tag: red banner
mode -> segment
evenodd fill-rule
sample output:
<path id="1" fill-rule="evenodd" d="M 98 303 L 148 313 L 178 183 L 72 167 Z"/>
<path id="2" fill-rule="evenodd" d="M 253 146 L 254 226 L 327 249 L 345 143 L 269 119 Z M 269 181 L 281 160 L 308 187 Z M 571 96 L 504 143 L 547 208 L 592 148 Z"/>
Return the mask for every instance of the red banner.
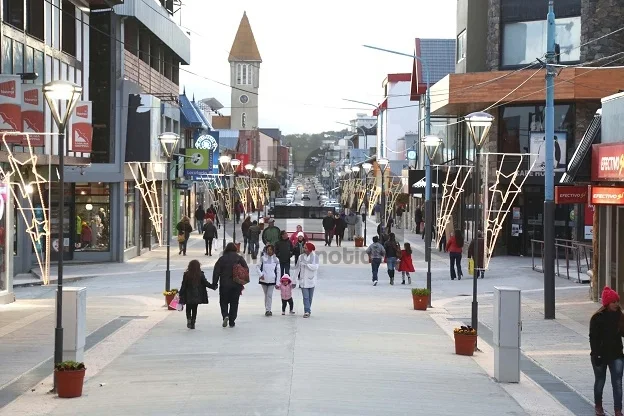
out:
<path id="1" fill-rule="evenodd" d="M 72 115 L 71 132 L 71 151 L 76 152 L 90 153 L 92 149 L 92 139 L 93 135 L 92 122 L 92 103 L 89 101 L 79 101 Z"/>
<path id="2" fill-rule="evenodd" d="M 588 186 L 555 186 L 555 203 L 558 204 L 586 204 L 588 200 Z"/>
<path id="3" fill-rule="evenodd" d="M 0 132 L 16 131 L 19 132 L 22 128 L 22 85 L 20 76 L 14 75 L 0 75 Z M 21 136 L 16 135 L 14 136 L 6 136 L 6 143 L 21 143 Z"/>
<path id="4" fill-rule="evenodd" d="M 624 187 L 611 187 L 591 186 L 591 204 L 596 205 L 624 205 Z"/>
<path id="5" fill-rule="evenodd" d="M 236 171 L 238 173 L 246 173 L 245 166 L 246 165 L 250 163 L 249 161 L 250 159 L 249 154 L 245 153 L 235 153 L 236 159 L 237 159 L 241 161 L 241 163 L 238 167 Z"/>
<path id="6" fill-rule="evenodd" d="M 44 99 L 41 85 L 33 84 L 22 84 L 23 101 L 21 109 L 22 125 L 22 131 L 26 133 L 43 133 L 45 125 L 44 120 Z M 29 134 L 28 137 L 31 146 L 45 146 L 45 140 L 43 135 Z M 25 135 L 23 138 L 23 143 L 26 147 L 28 143 Z"/>
<path id="7" fill-rule="evenodd" d="M 624 143 L 617 143 L 613 144 L 596 144 L 592 146 L 592 181 L 624 181 Z"/>

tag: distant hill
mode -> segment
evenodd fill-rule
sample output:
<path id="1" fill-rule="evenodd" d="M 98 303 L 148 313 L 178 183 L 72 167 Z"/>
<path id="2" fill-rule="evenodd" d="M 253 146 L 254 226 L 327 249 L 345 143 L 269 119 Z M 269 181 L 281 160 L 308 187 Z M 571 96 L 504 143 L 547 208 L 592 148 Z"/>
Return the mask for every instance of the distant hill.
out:
<path id="1" fill-rule="evenodd" d="M 295 172 L 303 174 L 315 174 L 316 168 L 311 158 L 315 156 L 322 156 L 323 152 L 322 148 L 323 144 L 323 140 L 329 140 L 338 138 L 342 138 L 351 133 L 346 129 L 339 131 L 326 131 L 318 133 L 308 134 L 309 133 L 285 135 L 282 141 L 283 144 L 292 146 L 293 150 L 293 160 Z"/>

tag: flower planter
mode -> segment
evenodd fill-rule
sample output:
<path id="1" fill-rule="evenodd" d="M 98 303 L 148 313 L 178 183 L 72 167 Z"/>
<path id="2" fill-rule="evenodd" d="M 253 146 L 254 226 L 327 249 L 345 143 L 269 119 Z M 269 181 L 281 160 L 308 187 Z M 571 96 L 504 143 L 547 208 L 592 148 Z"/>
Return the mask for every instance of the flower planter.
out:
<path id="1" fill-rule="evenodd" d="M 172 308 L 169 306 L 173 299 L 174 299 L 175 295 L 175 294 L 171 295 L 165 295 L 165 303 L 169 311 L 170 310 L 177 310 L 174 308 Z"/>
<path id="2" fill-rule="evenodd" d="M 423 310 L 423 311 L 427 310 L 428 303 L 429 299 L 429 296 L 426 296 L 412 295 L 413 299 L 413 302 L 414 310 Z"/>
<path id="3" fill-rule="evenodd" d="M 476 343 L 477 335 L 460 334 L 454 333 L 455 345 L 455 350 L 458 355 L 472 356 L 474 353 Z"/>
<path id="4" fill-rule="evenodd" d="M 84 378 L 86 369 L 80 369 L 82 370 L 62 371 L 55 370 L 56 384 L 58 397 L 63 398 L 71 398 L 80 397 L 82 393 Z"/>
<path id="5" fill-rule="evenodd" d="M 364 245 L 364 241 L 363 237 L 357 237 L 354 239 L 355 245 L 355 247 L 363 247 Z"/>

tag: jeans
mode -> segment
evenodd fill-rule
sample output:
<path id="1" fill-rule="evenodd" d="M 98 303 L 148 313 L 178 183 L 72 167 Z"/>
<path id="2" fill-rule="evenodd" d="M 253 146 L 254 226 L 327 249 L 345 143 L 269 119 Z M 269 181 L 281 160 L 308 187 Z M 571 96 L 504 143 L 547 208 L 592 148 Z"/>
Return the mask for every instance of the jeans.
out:
<path id="1" fill-rule="evenodd" d="M 197 314 L 198 304 L 187 304 L 189 305 L 185 305 L 186 309 L 186 314 L 187 320 L 191 320 L 193 322 L 197 321 L 196 320 Z"/>
<path id="2" fill-rule="evenodd" d="M 233 286 L 226 288 L 221 288 L 219 293 L 220 299 L 220 305 L 222 316 L 222 318 L 229 317 L 229 322 L 231 326 L 234 323 L 237 317 L 238 308 L 239 304 L 239 300 L 241 293 L 241 287 Z"/>
<path id="3" fill-rule="evenodd" d="M 311 313 L 311 308 L 313 297 L 314 291 L 314 287 L 310 288 L 301 288 L 303 297 L 304 309 L 304 313 Z"/>
<path id="4" fill-rule="evenodd" d="M 606 380 L 606 372 L 608 367 L 610 372 L 612 388 L 613 388 L 614 408 L 616 410 L 622 410 L 622 379 L 624 368 L 624 358 L 619 358 L 607 363 L 599 363 L 602 365 L 596 365 L 596 357 L 592 356 L 591 359 L 593 369 L 595 377 L 594 388 L 594 398 L 595 404 L 600 405 L 602 404 L 603 391 Z"/>
<path id="5" fill-rule="evenodd" d="M 203 219 L 196 219 L 197 225 L 197 229 L 199 234 L 203 233 L 202 232 L 203 224 Z"/>
<path id="6" fill-rule="evenodd" d="M 326 228 L 324 238 L 325 236 L 325 244 L 331 246 L 332 241 L 333 237 L 333 231 L 331 230 L 327 230 Z"/>
<path id="7" fill-rule="evenodd" d="M 453 280 L 457 277 L 461 278 L 463 275 L 461 268 L 461 265 L 462 253 L 458 252 L 449 252 L 450 262 L 450 267 L 451 279 Z M 455 263 L 457 267 L 457 274 L 456 276 L 455 267 Z"/>
<path id="8" fill-rule="evenodd" d="M 248 236 L 243 235 L 244 245 L 243 253 L 250 253 L 251 251 L 251 246 L 250 241 Z M 249 245 L 249 252 L 247 249 Z"/>
<path id="9" fill-rule="evenodd" d="M 259 242 L 257 239 L 255 240 L 250 239 L 249 242 L 249 250 L 251 254 L 255 257 L 258 255 L 259 246 Z"/>
<path id="10" fill-rule="evenodd" d="M 181 254 L 182 252 L 185 256 L 186 254 L 188 240 L 188 238 L 183 241 L 184 242 L 179 243 L 179 248 Z"/>
<path id="11" fill-rule="evenodd" d="M 355 235 L 355 224 L 349 224 L 348 227 L 348 240 L 353 240 Z"/>
<path id="12" fill-rule="evenodd" d="M 206 254 L 211 254 L 212 249 L 213 239 L 206 239 L 205 242 L 206 250 Z"/>
<path id="13" fill-rule="evenodd" d="M 261 284 L 264 293 L 265 309 L 267 311 L 271 311 L 272 305 L 272 298 L 275 286 L 271 285 Z"/>
<path id="14" fill-rule="evenodd" d="M 387 267 L 389 271 L 394 271 L 397 262 L 397 258 L 395 257 L 387 257 Z"/>
<path id="15" fill-rule="evenodd" d="M 284 276 L 286 274 L 290 274 L 290 261 L 288 262 L 283 262 L 285 263 L 280 262 L 281 277 L 282 276 Z"/>
<path id="16" fill-rule="evenodd" d="M 372 281 L 374 282 L 378 280 L 378 272 L 382 259 L 380 258 L 373 258 L 371 259 L 372 277 Z"/>
<path id="17" fill-rule="evenodd" d="M 286 300 L 282 299 L 282 312 L 285 312 L 286 309 L 286 305 L 288 305 L 291 312 L 294 310 L 294 302 L 292 298 Z"/>

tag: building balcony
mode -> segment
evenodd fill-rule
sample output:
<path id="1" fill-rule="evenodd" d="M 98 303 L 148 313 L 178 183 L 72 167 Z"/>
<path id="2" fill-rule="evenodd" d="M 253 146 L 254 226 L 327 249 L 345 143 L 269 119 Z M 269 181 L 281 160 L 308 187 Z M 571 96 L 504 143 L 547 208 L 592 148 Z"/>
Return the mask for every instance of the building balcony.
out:
<path id="1" fill-rule="evenodd" d="M 166 99 L 166 97 L 179 97 L 179 86 L 172 81 L 168 79 L 138 57 L 127 50 L 124 50 L 124 78 L 137 83 L 143 89 L 145 93 L 161 98 Z"/>

